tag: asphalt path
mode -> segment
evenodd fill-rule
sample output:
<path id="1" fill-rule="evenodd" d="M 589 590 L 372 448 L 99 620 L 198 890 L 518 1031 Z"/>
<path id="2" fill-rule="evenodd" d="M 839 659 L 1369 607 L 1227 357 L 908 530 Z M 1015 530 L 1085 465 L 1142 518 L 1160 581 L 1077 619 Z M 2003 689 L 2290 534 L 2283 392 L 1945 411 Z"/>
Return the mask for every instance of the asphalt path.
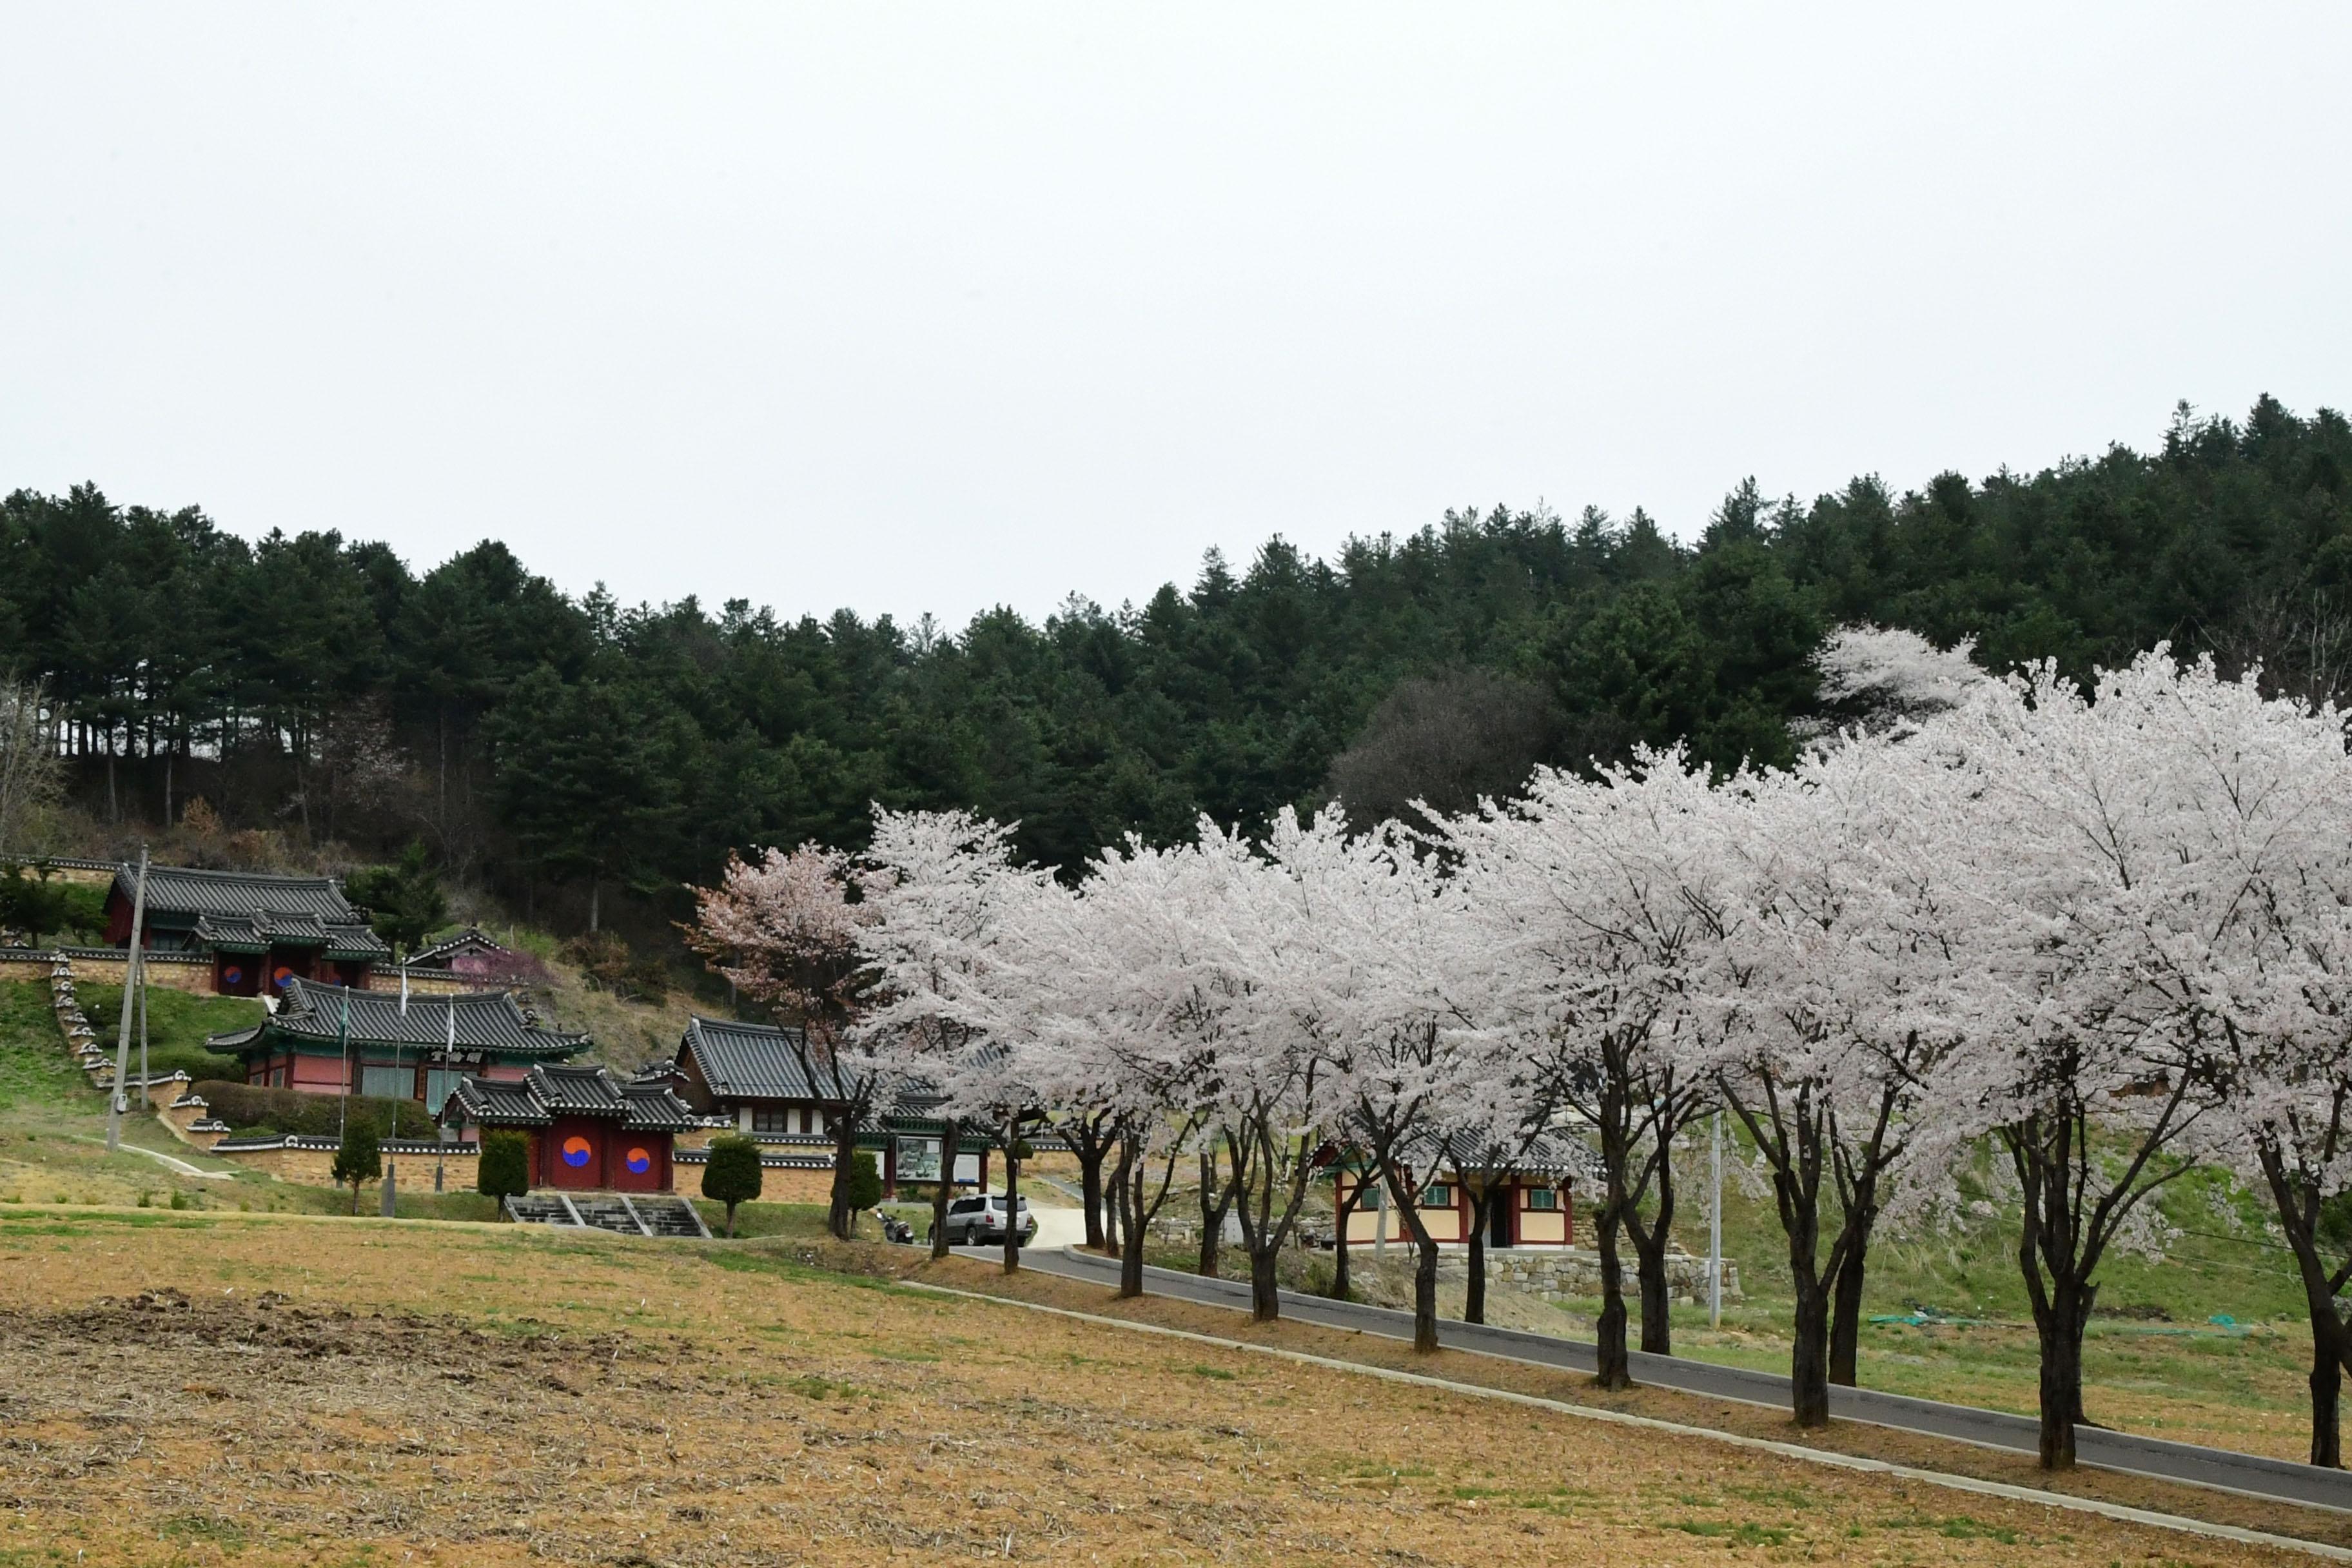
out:
<path id="1" fill-rule="evenodd" d="M 2352 1511 L 2352 1473 L 2084 1426 L 2076 1433 L 2078 1462 L 2120 1472 L 2224 1489 L 2275 1500 Z M 1864 1389 L 1832 1386 L 1832 1414 L 1836 1417 L 2014 1452 L 2038 1453 L 2039 1425 L 2032 1418 Z M 1708 1397 L 1787 1409 L 1790 1380 L 1782 1374 L 1634 1352 L 1630 1358 L 1635 1382 Z M 1441 1319 L 1439 1341 L 1446 1348 L 1569 1371 L 1593 1373 L 1597 1368 L 1596 1346 L 1589 1342 Z M 1409 1312 L 1283 1290 L 1282 1315 L 1297 1321 L 1410 1341 L 1412 1319 Z M 1249 1283 L 1151 1268 L 1145 1270 L 1147 1293 L 1242 1310 L 1249 1306 Z M 1116 1285 L 1118 1260 L 1070 1248 L 1050 1251 L 1042 1247 L 1024 1253 L 1024 1267 L 1088 1282 Z"/>

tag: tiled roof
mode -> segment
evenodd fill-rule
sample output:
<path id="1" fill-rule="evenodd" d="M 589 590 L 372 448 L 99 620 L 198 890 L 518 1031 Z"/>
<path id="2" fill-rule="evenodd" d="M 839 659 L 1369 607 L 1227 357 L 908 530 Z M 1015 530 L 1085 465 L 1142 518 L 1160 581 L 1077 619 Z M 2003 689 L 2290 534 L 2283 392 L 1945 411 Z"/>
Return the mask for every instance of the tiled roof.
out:
<path id="1" fill-rule="evenodd" d="M 345 898 L 340 883 L 333 879 L 152 866 L 147 873 L 146 907 L 149 915 L 247 915 L 258 910 L 290 914 L 308 914 L 328 924 L 358 924 L 359 914 Z M 137 868 L 124 864 L 117 868 L 114 886 L 128 900 L 135 896 Z"/>
<path id="2" fill-rule="evenodd" d="M 803 1068 L 796 1048 L 801 1043 L 801 1032 L 776 1026 L 695 1016 L 691 1017 L 680 1043 L 680 1061 L 690 1051 L 713 1095 L 731 1099 L 824 1100 Z"/>
<path id="3" fill-rule="evenodd" d="M 625 1084 L 604 1068 L 550 1067 L 541 1065 L 518 1083 L 467 1078 L 457 1080 L 442 1113 L 470 1123 L 492 1127 L 546 1127 L 557 1114 L 593 1114 L 619 1116 L 625 1130 L 680 1132 L 700 1124 L 688 1107 L 658 1085 Z"/>
<path id="4" fill-rule="evenodd" d="M 533 1096 L 553 1113 L 625 1116 L 629 1104 L 616 1081 L 603 1068 L 540 1065 L 532 1067 L 524 1081 Z"/>
<path id="5" fill-rule="evenodd" d="M 389 958 L 390 950 L 365 923 L 328 923 L 307 912 L 256 910 L 241 915 L 206 913 L 199 916 L 194 931 L 201 943 L 216 951 L 262 953 L 272 947 L 313 946 L 323 948 L 329 957 L 366 960 Z"/>
<path id="6" fill-rule="evenodd" d="M 624 1125 L 629 1130 L 684 1131 L 699 1125 L 700 1121 L 688 1105 L 664 1086 L 625 1082 L 620 1088 L 629 1105 Z"/>
<path id="7" fill-rule="evenodd" d="M 470 927 L 412 954 L 406 962 L 412 967 L 447 967 L 447 961 L 459 954 L 470 952 L 509 953 L 510 950 L 474 927 Z"/>
<path id="8" fill-rule="evenodd" d="M 1600 1180 L 1604 1173 L 1598 1154 L 1580 1139 L 1569 1132 L 1549 1131 L 1537 1135 L 1519 1157 L 1509 1163 L 1509 1169 L 1517 1173 L 1538 1175 L 1563 1175 L 1580 1179 Z M 1407 1165 L 1424 1164 L 1437 1152 L 1433 1136 L 1424 1134 L 1407 1139 L 1401 1153 Z"/>
<path id="9" fill-rule="evenodd" d="M 319 1041 L 339 1040 L 345 1000 L 350 1006 L 350 1037 L 352 1040 L 430 1047 L 448 1045 L 453 1016 L 457 1047 L 528 1056 L 559 1057 L 571 1055 L 589 1045 L 588 1036 L 552 1029 L 539 1023 L 510 993 L 497 992 L 410 997 L 404 1016 L 396 992 L 351 990 L 298 979 L 289 982 L 276 1014 L 252 1029 L 213 1037 L 207 1045 L 232 1050 L 253 1043 L 270 1031 Z"/>
<path id="10" fill-rule="evenodd" d="M 467 1121 L 495 1127 L 540 1127 L 548 1125 L 552 1117 L 522 1083 L 510 1083 L 469 1077 L 457 1079 L 443 1110 L 445 1118 L 453 1105 L 458 1109 Z"/>

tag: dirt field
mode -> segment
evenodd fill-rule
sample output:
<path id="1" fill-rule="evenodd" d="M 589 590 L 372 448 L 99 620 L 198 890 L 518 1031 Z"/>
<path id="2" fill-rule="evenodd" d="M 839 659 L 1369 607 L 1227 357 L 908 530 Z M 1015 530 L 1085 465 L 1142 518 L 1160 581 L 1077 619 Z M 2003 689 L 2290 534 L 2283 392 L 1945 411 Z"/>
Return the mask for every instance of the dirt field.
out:
<path id="1" fill-rule="evenodd" d="M 1796 1560 L 1898 1563 L 2245 1563 L 2306 1560 L 1427 1391 L 817 1271 L 780 1243 L 690 1248 L 489 1226 L 20 1208 L 0 1224 L 0 1563 L 775 1563 L 988 1558 L 1066 1563 L 1714 1563 Z M 940 1282 L 989 1284 L 985 1268 L 954 1260 Z M 1029 1283 L 1096 1308 L 1100 1291 Z"/>

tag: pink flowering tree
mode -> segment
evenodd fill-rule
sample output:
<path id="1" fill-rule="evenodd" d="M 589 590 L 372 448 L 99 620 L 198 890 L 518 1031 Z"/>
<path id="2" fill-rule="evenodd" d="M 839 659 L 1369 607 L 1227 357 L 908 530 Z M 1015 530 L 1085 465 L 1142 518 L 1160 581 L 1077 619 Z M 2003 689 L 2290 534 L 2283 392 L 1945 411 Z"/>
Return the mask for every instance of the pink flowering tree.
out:
<path id="1" fill-rule="evenodd" d="M 808 843 L 788 852 L 771 847 L 749 859 L 732 854 L 717 887 L 694 889 L 696 921 L 681 926 L 688 945 L 749 999 L 767 1006 L 787 1028 L 791 1047 L 824 1105 L 835 1149 L 828 1227 L 835 1237 L 847 1239 L 854 1216 L 850 1202 L 857 1134 L 871 1120 L 887 1081 L 880 1065 L 858 1042 L 856 1029 L 869 1004 L 872 976 L 859 947 L 860 933 L 872 916 L 864 900 L 869 879 L 845 853 Z"/>

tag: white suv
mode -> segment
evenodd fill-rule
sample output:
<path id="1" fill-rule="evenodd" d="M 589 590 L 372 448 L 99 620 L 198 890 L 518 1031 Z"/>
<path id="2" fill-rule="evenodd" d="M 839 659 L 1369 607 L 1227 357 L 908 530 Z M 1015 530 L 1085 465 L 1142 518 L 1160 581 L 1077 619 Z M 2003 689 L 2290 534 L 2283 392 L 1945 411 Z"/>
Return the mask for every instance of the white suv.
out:
<path id="1" fill-rule="evenodd" d="M 1005 1236 L 1005 1201 L 1002 1194 L 957 1198 L 950 1202 L 945 1222 L 950 1245 L 1002 1245 Z M 1018 1245 L 1026 1247 L 1034 1238 L 1037 1226 L 1026 1197 L 1018 1199 L 1019 1226 Z"/>

